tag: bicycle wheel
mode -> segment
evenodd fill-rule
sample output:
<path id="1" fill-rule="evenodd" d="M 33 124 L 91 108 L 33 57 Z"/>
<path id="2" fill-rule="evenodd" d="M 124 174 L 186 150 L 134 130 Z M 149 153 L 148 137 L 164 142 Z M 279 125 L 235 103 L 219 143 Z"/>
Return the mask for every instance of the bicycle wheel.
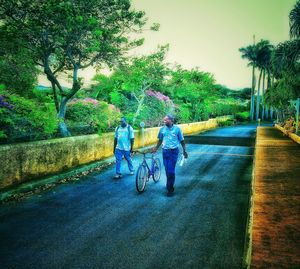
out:
<path id="1" fill-rule="evenodd" d="M 139 193 L 142 193 L 145 189 L 147 177 L 147 173 L 146 168 L 144 165 L 140 165 L 138 168 L 136 175 L 136 188 Z"/>
<path id="2" fill-rule="evenodd" d="M 153 168 L 154 168 L 153 174 L 152 178 L 153 177 L 154 182 L 158 182 L 160 178 L 161 174 L 161 163 L 159 159 L 160 158 L 156 158 L 152 161 L 154 162 Z"/>

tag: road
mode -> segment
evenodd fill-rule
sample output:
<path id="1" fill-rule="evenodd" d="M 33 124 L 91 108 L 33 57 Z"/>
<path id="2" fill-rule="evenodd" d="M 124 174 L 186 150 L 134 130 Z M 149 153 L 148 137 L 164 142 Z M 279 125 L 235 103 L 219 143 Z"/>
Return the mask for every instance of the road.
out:
<path id="1" fill-rule="evenodd" d="M 145 192 L 139 196 L 135 189 L 135 176 L 126 175 L 120 180 L 113 180 L 114 166 L 109 167 L 101 172 L 93 172 L 78 182 L 65 184 L 18 202 L 5 204 L 0 207 L 0 268 L 6 268 L 131 268 L 241 268 L 244 245 L 253 157 L 253 147 L 225 145 L 188 144 L 189 160 L 183 167 L 177 167 L 177 174 L 174 197 L 166 197 L 164 173 L 158 184 L 150 180 Z M 241 136 L 249 139 L 255 135 L 255 126 L 240 126 L 212 130 L 201 135 L 218 137 L 221 141 L 223 136 L 232 137 Z M 136 168 L 140 160 L 141 156 L 135 156 L 134 163 Z"/>

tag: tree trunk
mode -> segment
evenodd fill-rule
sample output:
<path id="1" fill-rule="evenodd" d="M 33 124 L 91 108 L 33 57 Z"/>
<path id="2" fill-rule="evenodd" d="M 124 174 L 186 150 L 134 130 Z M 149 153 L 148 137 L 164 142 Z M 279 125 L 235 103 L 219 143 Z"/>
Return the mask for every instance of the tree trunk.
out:
<path id="1" fill-rule="evenodd" d="M 252 121 L 254 118 L 254 97 L 255 83 L 256 85 L 255 79 L 256 81 L 255 76 L 255 67 L 253 64 L 252 73 L 252 81 L 251 96 L 250 112 L 250 117 Z"/>
<path id="2" fill-rule="evenodd" d="M 259 118 L 260 104 L 260 88 L 262 73 L 263 71 L 261 70 L 259 75 L 258 88 L 257 93 L 256 108 L 256 120 L 260 119 Z"/>
<path id="3" fill-rule="evenodd" d="M 59 123 L 59 130 L 62 137 L 66 137 L 71 135 L 69 131 L 68 130 L 67 126 L 65 122 L 66 106 L 69 99 L 66 97 L 62 97 L 60 104 L 58 115 Z"/>
<path id="4" fill-rule="evenodd" d="M 266 90 L 270 88 L 271 86 L 271 77 L 270 72 L 271 71 L 267 70 L 267 77 L 266 75 L 267 81 L 267 85 Z M 269 113 L 270 112 L 269 107 L 270 106 L 266 106 L 265 112 L 265 116 L 267 120 L 269 120 L 271 116 Z"/>
<path id="5" fill-rule="evenodd" d="M 141 90 L 141 96 L 140 100 L 139 100 L 134 93 L 133 95 L 135 99 L 136 99 L 138 103 L 138 107 L 134 116 L 133 121 L 133 126 L 134 124 L 136 120 L 136 119 L 140 113 L 140 112 L 142 108 L 142 106 L 144 102 L 144 100 L 146 96 L 145 92 L 150 86 L 150 84 L 147 85 L 146 82 L 145 82 L 142 89 Z"/>
<path id="6" fill-rule="evenodd" d="M 272 106 L 270 109 L 270 119 L 273 120 L 274 118 L 274 111 Z"/>
<path id="7" fill-rule="evenodd" d="M 140 113 L 140 112 L 142 108 L 142 106 L 144 102 L 145 96 L 146 96 L 145 93 L 141 96 L 143 97 L 139 100 L 138 101 L 138 107 L 134 116 L 133 121 L 133 126 L 134 124 L 136 120 L 136 119 Z"/>
<path id="8" fill-rule="evenodd" d="M 53 92 L 54 101 L 57 113 L 59 112 L 59 103 L 57 94 L 56 87 L 53 81 L 51 81 L 52 88 Z"/>
<path id="9" fill-rule="evenodd" d="M 265 70 L 263 70 L 263 78 L 262 91 L 261 96 L 262 104 L 262 108 L 261 119 L 264 120 L 265 114 L 265 109 L 264 98 L 265 82 Z"/>

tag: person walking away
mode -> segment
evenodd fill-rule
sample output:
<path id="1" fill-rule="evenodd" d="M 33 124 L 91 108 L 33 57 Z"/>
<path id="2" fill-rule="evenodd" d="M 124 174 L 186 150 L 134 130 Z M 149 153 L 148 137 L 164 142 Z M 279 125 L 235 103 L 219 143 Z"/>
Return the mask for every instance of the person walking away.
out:
<path id="1" fill-rule="evenodd" d="M 166 186 L 167 190 L 167 195 L 172 196 L 174 192 L 175 176 L 175 168 L 179 153 L 179 144 L 181 144 L 183 151 L 184 157 L 188 159 L 188 155 L 186 151 L 186 148 L 182 131 L 178 125 L 174 125 L 174 118 L 172 115 L 168 115 L 163 118 L 164 126 L 159 130 L 158 137 L 158 141 L 156 146 L 152 150 L 152 152 L 156 152 L 162 144 L 163 165 L 164 163 L 167 180 Z"/>
<path id="2" fill-rule="evenodd" d="M 128 124 L 125 117 L 121 117 L 120 124 L 117 128 L 116 126 L 115 134 L 113 152 L 115 156 L 116 160 L 116 173 L 114 177 L 112 178 L 117 179 L 118 179 L 122 177 L 121 168 L 122 156 L 123 158 L 123 155 L 127 162 L 130 175 L 134 175 L 134 170 L 131 155 L 133 149 L 134 141 L 134 131 L 132 127 Z"/>

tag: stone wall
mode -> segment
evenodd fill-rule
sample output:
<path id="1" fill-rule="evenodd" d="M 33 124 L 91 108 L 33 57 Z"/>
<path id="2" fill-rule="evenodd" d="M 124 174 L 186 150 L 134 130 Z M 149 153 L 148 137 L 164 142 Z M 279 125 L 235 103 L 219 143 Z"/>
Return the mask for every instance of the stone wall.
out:
<path id="1" fill-rule="evenodd" d="M 71 137 L 24 143 L 4 145 L 0 146 L 0 160 L 1 164 L 0 175 L 0 189 L 23 182 L 62 172 L 80 165 L 86 164 L 103 159 L 112 155 L 114 132 L 101 135 L 90 135 Z M 221 117 L 217 119 L 211 119 L 207 121 L 180 125 L 185 135 L 195 133 L 218 127 L 218 121 L 225 121 L 230 117 Z M 149 128 L 144 130 L 143 135 L 141 130 L 135 132 L 135 148 L 138 148 L 156 143 L 159 127 L 155 128 Z"/>

